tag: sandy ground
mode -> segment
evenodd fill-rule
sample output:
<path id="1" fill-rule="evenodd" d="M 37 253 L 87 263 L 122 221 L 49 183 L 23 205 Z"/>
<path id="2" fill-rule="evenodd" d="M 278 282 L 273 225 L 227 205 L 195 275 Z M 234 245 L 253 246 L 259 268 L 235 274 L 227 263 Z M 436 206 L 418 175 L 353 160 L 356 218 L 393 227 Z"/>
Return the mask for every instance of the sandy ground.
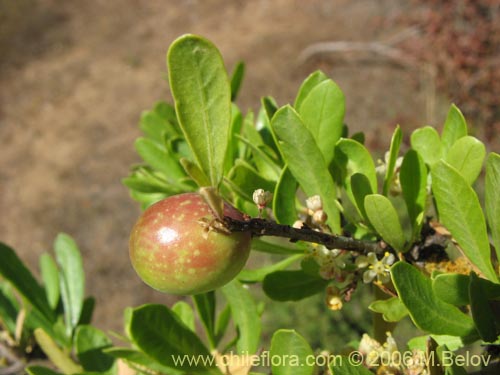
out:
<path id="1" fill-rule="evenodd" d="M 333 0 L 329 1 L 259 0 L 238 1 L 206 0 L 151 1 L 141 0 L 96 0 L 92 1 L 20 0 L 23 16 L 10 15 L 10 36 L 0 41 L 0 156 L 0 239 L 16 249 L 30 267 L 35 268 L 42 252 L 51 251 L 53 239 L 60 230 L 74 236 L 84 256 L 88 293 L 98 298 L 94 321 L 102 328 L 120 329 L 122 308 L 154 301 L 168 302 L 168 297 L 155 292 L 141 283 L 130 266 L 127 247 L 128 233 L 140 211 L 120 182 L 131 164 L 140 160 L 133 149 L 133 141 L 140 133 L 137 125 L 141 111 L 150 107 L 157 100 L 170 98 L 166 79 L 165 54 L 170 43 L 182 33 L 198 33 L 210 39 L 220 48 L 229 70 L 241 59 L 247 62 L 247 72 L 239 102 L 242 109 L 257 109 L 260 96 L 273 95 L 281 105 L 292 100 L 301 81 L 315 69 L 321 68 L 343 88 L 347 99 L 347 122 L 355 129 L 365 129 L 370 146 L 386 145 L 395 124 L 400 122 L 405 131 L 413 126 L 443 119 L 446 108 L 438 106 L 430 113 L 427 104 L 431 92 L 420 70 L 405 68 L 378 58 L 327 54 L 300 62 L 298 58 L 304 49 L 314 43 L 325 41 L 363 41 L 384 40 L 401 32 L 391 21 L 401 13 L 411 11 L 404 0 Z M 5 5 L 13 1 L 0 0 Z"/>

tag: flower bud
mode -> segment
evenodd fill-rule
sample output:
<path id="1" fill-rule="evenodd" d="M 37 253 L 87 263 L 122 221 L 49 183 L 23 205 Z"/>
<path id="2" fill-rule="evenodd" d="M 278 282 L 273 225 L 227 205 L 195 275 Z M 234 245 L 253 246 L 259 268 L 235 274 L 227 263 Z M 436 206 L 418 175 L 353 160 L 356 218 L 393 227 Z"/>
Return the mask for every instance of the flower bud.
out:
<path id="1" fill-rule="evenodd" d="M 266 207 L 266 205 L 270 202 L 272 198 L 272 194 L 269 192 L 262 189 L 258 189 L 253 192 L 253 199 L 254 203 L 258 206 L 259 210 L 261 210 Z"/>
<path id="2" fill-rule="evenodd" d="M 314 195 L 314 196 L 307 198 L 306 201 L 307 208 L 311 211 L 311 214 L 319 210 L 322 210 L 323 206 L 321 197 L 318 195 Z"/>

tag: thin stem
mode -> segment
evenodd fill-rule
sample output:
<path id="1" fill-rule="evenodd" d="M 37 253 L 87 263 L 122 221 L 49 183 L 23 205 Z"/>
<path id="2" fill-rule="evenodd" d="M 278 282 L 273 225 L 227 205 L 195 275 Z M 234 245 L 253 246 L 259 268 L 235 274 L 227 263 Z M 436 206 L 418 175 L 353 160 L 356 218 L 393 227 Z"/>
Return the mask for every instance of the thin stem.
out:
<path id="1" fill-rule="evenodd" d="M 308 227 L 296 228 L 286 225 L 279 224 L 275 222 L 258 218 L 252 218 L 248 220 L 236 220 L 226 216 L 224 219 L 224 226 L 231 232 L 251 232 L 253 236 L 274 236 L 288 238 L 293 242 L 302 241 L 316 243 L 323 245 L 329 249 L 341 249 L 351 251 L 356 251 L 362 253 L 374 252 L 380 254 L 387 250 L 387 246 L 382 242 L 365 241 L 343 236 L 335 235 L 316 231 Z"/>

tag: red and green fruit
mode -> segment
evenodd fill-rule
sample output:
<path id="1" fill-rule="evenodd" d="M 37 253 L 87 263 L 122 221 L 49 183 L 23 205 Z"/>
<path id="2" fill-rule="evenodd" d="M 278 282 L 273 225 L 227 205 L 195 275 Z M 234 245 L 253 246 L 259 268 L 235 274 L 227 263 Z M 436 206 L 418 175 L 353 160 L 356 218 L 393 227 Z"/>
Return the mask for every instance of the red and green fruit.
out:
<path id="1" fill-rule="evenodd" d="M 129 244 L 130 257 L 134 269 L 144 282 L 153 288 L 162 292 L 181 295 L 198 294 L 219 288 L 234 278 L 245 265 L 250 249 L 251 235 L 247 232 L 226 234 L 216 230 L 207 230 L 205 223 L 209 223 L 215 220 L 214 212 L 199 193 L 186 193 L 167 198 L 154 204 L 144 211 L 132 229 Z M 239 220 L 243 220 L 243 215 L 229 204 L 225 203 L 224 215 Z"/>

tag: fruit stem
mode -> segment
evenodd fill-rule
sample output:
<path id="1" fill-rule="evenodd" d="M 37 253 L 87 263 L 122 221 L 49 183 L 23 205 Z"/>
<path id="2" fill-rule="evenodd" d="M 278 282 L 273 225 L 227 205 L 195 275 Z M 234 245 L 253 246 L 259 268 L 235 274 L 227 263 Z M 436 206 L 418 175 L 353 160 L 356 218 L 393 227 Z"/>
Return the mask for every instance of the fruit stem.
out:
<path id="1" fill-rule="evenodd" d="M 279 224 L 275 222 L 258 218 L 252 218 L 248 220 L 241 221 L 225 216 L 224 224 L 230 232 L 243 232 L 250 231 L 253 236 L 275 236 L 289 238 L 292 242 L 301 241 L 316 243 L 324 245 L 327 249 L 340 249 L 365 253 L 374 252 L 377 254 L 383 254 L 387 249 L 387 245 L 383 242 L 365 241 L 343 236 L 335 235 L 316 231 L 306 226 L 299 229 L 286 225 Z"/>

